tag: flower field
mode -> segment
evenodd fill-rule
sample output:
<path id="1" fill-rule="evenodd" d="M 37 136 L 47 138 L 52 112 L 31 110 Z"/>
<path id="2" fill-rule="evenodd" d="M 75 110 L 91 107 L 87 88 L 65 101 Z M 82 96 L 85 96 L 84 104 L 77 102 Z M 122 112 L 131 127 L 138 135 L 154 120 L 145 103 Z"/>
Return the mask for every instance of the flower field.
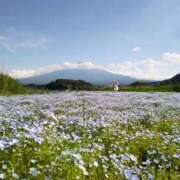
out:
<path id="1" fill-rule="evenodd" d="M 156 179 L 180 179 L 180 93 L 147 93 L 91 92 L 63 92 L 57 93 L 41 95 L 0 97 L 0 179 L 31 179 L 54 180 L 65 179 L 69 180 L 80 179 L 100 180 L 105 179 L 115 180 L 119 179 L 136 180 L 147 179 L 151 180 Z"/>

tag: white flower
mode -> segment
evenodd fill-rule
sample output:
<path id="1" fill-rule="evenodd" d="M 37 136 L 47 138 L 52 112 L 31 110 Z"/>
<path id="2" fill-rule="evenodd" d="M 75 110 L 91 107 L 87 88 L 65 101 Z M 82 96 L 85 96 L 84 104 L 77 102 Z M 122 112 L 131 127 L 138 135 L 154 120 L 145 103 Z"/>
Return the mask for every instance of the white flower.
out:
<path id="1" fill-rule="evenodd" d="M 40 172 L 35 168 L 34 167 L 30 168 L 30 169 L 29 173 L 33 176 L 37 176 Z"/>
<path id="2" fill-rule="evenodd" d="M 7 165 L 5 164 L 3 164 L 2 167 L 2 169 L 6 170 L 7 169 Z"/>
<path id="3" fill-rule="evenodd" d="M 89 174 L 84 166 L 80 165 L 79 163 L 78 166 L 81 170 L 82 170 L 84 175 L 86 176 L 90 175 Z"/>
<path id="4" fill-rule="evenodd" d="M 99 165 L 97 161 L 94 161 L 93 165 L 96 167 L 100 166 Z"/>
<path id="5" fill-rule="evenodd" d="M 5 179 L 5 173 L 0 173 L 0 179 Z"/>
<path id="6" fill-rule="evenodd" d="M 12 176 L 13 178 L 18 179 L 20 177 L 14 172 L 13 171 Z"/>
<path id="7" fill-rule="evenodd" d="M 133 161 L 137 163 L 137 159 L 134 155 L 130 154 L 129 156 L 132 162 Z"/>
<path id="8" fill-rule="evenodd" d="M 33 160 L 32 158 L 31 163 L 36 163 L 38 161 L 34 159 Z"/>

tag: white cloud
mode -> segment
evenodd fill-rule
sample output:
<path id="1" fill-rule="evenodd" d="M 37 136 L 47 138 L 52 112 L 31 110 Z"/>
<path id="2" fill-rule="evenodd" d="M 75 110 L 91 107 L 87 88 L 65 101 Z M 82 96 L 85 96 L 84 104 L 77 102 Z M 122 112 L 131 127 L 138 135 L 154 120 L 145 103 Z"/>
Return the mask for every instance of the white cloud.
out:
<path id="1" fill-rule="evenodd" d="M 43 37 L 36 37 L 29 39 L 24 38 L 24 37 L 19 39 L 19 40 L 15 37 L 14 36 L 12 37 L 7 35 L 5 36 L 0 36 L 0 48 L 2 48 L 12 53 L 14 53 L 19 50 L 26 49 L 42 48 L 46 47 L 46 46 L 48 43 L 49 42 L 47 38 Z"/>
<path id="2" fill-rule="evenodd" d="M 173 53 L 167 52 L 162 55 L 162 60 L 169 63 L 176 64 L 180 64 L 180 54 Z"/>
<path id="3" fill-rule="evenodd" d="M 132 52 L 138 52 L 142 51 L 142 48 L 140 47 L 134 47 L 132 50 Z"/>
<path id="4" fill-rule="evenodd" d="M 13 70 L 9 73 L 12 77 L 16 78 L 29 77 L 35 75 L 36 75 L 36 70 L 30 69 L 24 69 L 20 70 Z"/>
<path id="5" fill-rule="evenodd" d="M 76 63 L 64 62 L 66 63 L 50 65 L 42 68 L 34 69 L 30 69 L 16 70 L 12 70 L 10 73 L 11 76 L 18 78 L 34 76 L 44 74 L 49 73 L 60 70 L 69 69 L 94 69 L 99 68 L 97 69 L 102 69 L 105 67 L 98 65 L 97 65 L 91 62 L 80 62 Z"/>
<path id="6" fill-rule="evenodd" d="M 67 62 L 60 64 L 51 65 L 43 68 L 33 69 L 16 70 L 12 70 L 10 73 L 12 76 L 17 78 L 28 77 L 43 74 L 49 73 L 55 71 L 67 69 L 101 69 L 106 70 L 110 72 L 134 77 L 141 79 L 144 79 L 159 80 L 168 78 L 173 76 L 178 73 L 180 73 L 180 66 L 173 62 L 179 62 L 178 56 L 179 58 L 180 56 L 179 54 L 172 53 L 170 54 L 165 53 L 158 59 L 148 58 L 135 61 L 134 60 L 120 61 L 122 63 L 113 63 L 104 65 L 96 64 L 95 64 L 91 62 L 81 62 L 75 63 Z"/>

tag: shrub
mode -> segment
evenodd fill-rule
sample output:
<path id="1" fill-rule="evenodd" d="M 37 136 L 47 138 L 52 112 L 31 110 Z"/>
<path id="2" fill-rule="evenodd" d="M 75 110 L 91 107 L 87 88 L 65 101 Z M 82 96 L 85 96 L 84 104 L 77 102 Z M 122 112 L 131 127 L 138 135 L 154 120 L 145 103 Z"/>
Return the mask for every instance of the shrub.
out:
<path id="1" fill-rule="evenodd" d="M 22 94 L 26 93 L 26 89 L 19 83 L 14 79 L 9 76 L 4 74 L 0 74 L 0 94 L 3 95 L 21 94 Z"/>
<path id="2" fill-rule="evenodd" d="M 173 90 L 176 92 L 180 92 L 180 85 L 175 85 L 177 86 L 174 86 Z"/>

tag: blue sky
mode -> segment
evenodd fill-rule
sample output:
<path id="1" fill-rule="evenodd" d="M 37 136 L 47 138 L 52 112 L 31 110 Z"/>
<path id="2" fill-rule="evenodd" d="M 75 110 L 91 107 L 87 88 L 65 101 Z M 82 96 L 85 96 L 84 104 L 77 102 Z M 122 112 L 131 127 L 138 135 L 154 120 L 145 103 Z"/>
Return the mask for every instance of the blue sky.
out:
<path id="1" fill-rule="evenodd" d="M 70 63 L 74 66 L 78 62 L 82 62 L 86 68 L 89 62 L 94 63 L 96 66 L 107 69 L 113 72 L 139 77 L 155 79 L 162 79 L 180 72 L 180 0 L 174 0 L 102 0 L 31 0 L 27 1 L 21 0 L 0 0 L 0 64 L 15 75 L 24 75 L 34 73 L 38 71 L 47 71 L 55 65 L 63 66 L 66 62 Z"/>

